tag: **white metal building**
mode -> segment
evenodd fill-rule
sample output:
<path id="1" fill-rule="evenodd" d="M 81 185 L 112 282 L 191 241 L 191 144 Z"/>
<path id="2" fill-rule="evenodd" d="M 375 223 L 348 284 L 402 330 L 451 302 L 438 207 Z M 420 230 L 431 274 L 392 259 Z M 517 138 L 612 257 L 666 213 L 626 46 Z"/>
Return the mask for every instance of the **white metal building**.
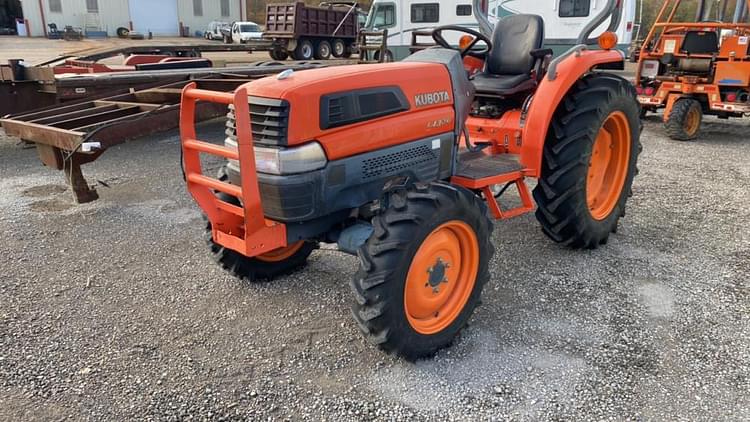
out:
<path id="1" fill-rule="evenodd" d="M 245 14 L 243 0 L 20 0 L 23 12 L 23 18 L 27 21 L 31 36 L 44 36 L 46 25 L 54 22 L 60 30 L 69 25 L 82 28 L 89 32 L 101 31 L 115 37 L 117 28 L 123 27 L 146 34 L 150 31 L 157 36 L 179 36 L 181 27 L 188 27 L 191 35 L 198 31 L 203 31 L 211 21 L 240 21 Z"/>

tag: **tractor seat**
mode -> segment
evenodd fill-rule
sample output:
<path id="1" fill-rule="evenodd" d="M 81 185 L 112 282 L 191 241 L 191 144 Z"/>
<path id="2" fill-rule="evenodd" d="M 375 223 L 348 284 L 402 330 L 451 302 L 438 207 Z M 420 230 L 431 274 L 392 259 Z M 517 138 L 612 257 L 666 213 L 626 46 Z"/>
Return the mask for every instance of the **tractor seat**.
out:
<path id="1" fill-rule="evenodd" d="M 487 57 L 485 71 L 476 75 L 473 80 L 478 95 L 502 97 L 508 96 L 533 89 L 536 85 L 536 81 L 531 76 L 538 59 L 532 55 L 543 47 L 544 39 L 544 21 L 540 16 L 519 14 L 504 18 L 497 22 L 492 38 L 493 46 Z"/>
<path id="2" fill-rule="evenodd" d="M 687 54 L 688 56 L 694 54 L 711 55 L 719 53 L 719 43 L 718 34 L 714 31 L 687 31 L 685 34 L 681 49 L 681 52 Z"/>

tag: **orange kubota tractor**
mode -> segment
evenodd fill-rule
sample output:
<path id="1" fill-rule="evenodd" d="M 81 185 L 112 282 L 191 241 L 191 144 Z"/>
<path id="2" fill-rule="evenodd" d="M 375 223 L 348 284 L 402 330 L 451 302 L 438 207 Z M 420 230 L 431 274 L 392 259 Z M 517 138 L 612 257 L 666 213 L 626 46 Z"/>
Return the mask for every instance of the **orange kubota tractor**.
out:
<path id="1" fill-rule="evenodd" d="M 544 46 L 544 23 L 539 16 L 523 15 L 504 18 L 492 29 L 483 14 L 477 15 L 484 33 L 457 27 L 438 28 L 433 36 L 440 47 L 424 50 L 399 63 L 343 66 L 281 74 L 244 85 L 231 94 L 200 90 L 189 84 L 183 91 L 181 132 L 188 189 L 207 216 L 211 249 L 225 269 L 250 281 L 265 279 L 302 267 L 319 242 L 337 243 L 341 250 L 359 256 L 359 268 L 351 281 L 354 319 L 367 338 L 385 350 L 412 359 L 430 355 L 451 342 L 472 315 L 487 280 L 492 253 L 492 218 L 503 219 L 534 211 L 547 237 L 573 248 L 595 248 L 607 242 L 625 212 L 640 150 L 639 108 L 633 86 L 621 77 L 598 70 L 623 66 L 624 58 L 611 31 L 598 38 L 601 49 L 589 50 L 591 31 L 608 21 L 616 29 L 620 14 L 619 1 L 611 0 L 580 37 L 580 45 L 554 60 Z M 230 106 L 226 144 L 221 146 L 197 140 L 193 120 L 196 101 L 220 102 Z M 200 154 L 211 154 L 227 158 L 226 169 L 216 178 L 202 174 Z M 521 206 L 505 211 L 499 202 L 507 187 L 518 187 Z M 449 29 L 469 33 L 459 49 L 448 44 L 442 34 Z M 471 81 L 463 57 L 481 58 L 484 64 Z M 525 180 L 539 179 L 532 198 Z M 475 11 L 481 11 L 481 0 L 476 0 Z"/>
<path id="2" fill-rule="evenodd" d="M 698 2 L 696 22 L 675 22 L 675 16 L 694 3 L 678 0 L 666 0 L 652 29 L 643 44 L 636 76 L 636 88 L 643 113 L 664 108 L 663 117 L 668 134 L 673 139 L 683 141 L 695 139 L 698 135 L 704 115 L 714 115 L 720 118 L 741 117 L 750 114 L 750 24 L 743 23 L 747 18 L 748 4 L 746 0 L 737 0 L 733 23 L 723 23 L 728 2 L 719 5 L 719 20 L 708 20 L 713 1 L 703 0 Z"/>

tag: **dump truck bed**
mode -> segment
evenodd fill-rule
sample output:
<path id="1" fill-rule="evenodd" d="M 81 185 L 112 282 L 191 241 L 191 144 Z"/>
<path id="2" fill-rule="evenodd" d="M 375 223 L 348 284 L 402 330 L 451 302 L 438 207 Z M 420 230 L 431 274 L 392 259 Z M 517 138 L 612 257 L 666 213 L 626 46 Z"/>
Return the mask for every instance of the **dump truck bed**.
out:
<path id="1" fill-rule="evenodd" d="M 301 2 L 295 3 L 267 4 L 267 12 L 265 38 L 287 38 L 312 37 L 331 37 L 349 39 L 356 38 L 358 30 L 357 11 L 339 7 L 310 7 Z"/>

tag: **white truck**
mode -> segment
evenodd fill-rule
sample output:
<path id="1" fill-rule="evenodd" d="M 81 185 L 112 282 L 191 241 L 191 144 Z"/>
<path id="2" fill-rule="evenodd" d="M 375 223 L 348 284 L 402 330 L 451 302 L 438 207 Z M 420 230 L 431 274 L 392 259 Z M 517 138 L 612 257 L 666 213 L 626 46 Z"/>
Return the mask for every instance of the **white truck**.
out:
<path id="1" fill-rule="evenodd" d="M 388 29 L 387 54 L 398 61 L 409 55 L 414 31 L 429 30 L 442 25 L 459 25 L 477 30 L 479 26 L 472 10 L 472 0 L 374 0 L 368 18 L 365 30 L 375 32 Z M 482 3 L 492 24 L 503 17 L 515 14 L 536 14 L 544 17 L 546 37 L 545 46 L 552 49 L 557 55 L 574 45 L 584 26 L 605 6 L 606 2 L 601 0 L 489 0 Z M 624 2 L 622 19 L 617 32 L 619 40 L 618 47 L 626 52 L 632 38 L 637 0 L 621 0 Z M 455 37 L 446 41 L 457 45 L 459 35 L 452 31 L 445 35 Z M 605 23 L 594 32 L 595 37 L 605 30 L 609 23 Z"/>
<path id="2" fill-rule="evenodd" d="M 261 40 L 263 36 L 263 30 L 259 25 L 253 22 L 246 21 L 244 22 L 233 22 L 230 28 L 222 30 L 223 38 L 224 42 L 228 44 L 235 43 L 243 44 L 248 42 Z"/>

